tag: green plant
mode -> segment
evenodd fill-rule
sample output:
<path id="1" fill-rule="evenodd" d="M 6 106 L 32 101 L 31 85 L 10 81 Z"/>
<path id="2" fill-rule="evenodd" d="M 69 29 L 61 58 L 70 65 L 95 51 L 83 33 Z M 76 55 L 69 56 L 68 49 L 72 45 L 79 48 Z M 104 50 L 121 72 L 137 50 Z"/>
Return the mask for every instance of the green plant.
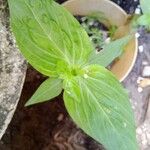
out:
<path id="1" fill-rule="evenodd" d="M 100 142 L 109 150 L 138 150 L 137 146 L 135 132 L 135 126 L 133 114 L 127 93 L 113 74 L 103 67 L 109 64 L 112 58 L 116 57 L 110 50 L 114 51 L 119 48 L 123 49 L 124 44 L 129 40 L 129 36 L 119 40 L 121 42 L 115 41 L 107 45 L 103 50 L 107 52 L 109 60 L 104 57 L 100 52 L 98 56 L 93 49 L 91 42 L 85 31 L 71 14 L 61 6 L 52 0 L 8 0 L 11 19 L 11 25 L 19 47 L 22 53 L 33 67 L 45 75 L 49 77 L 38 89 L 28 102 L 27 101 L 26 106 L 41 102 L 43 102 L 53 98 L 60 94 L 64 89 L 63 95 L 66 108 L 72 118 L 80 128 L 84 130 L 89 135 L 99 142 Z M 101 61 L 102 57 L 106 62 Z M 125 40 L 122 45 L 122 40 Z"/>
<path id="2" fill-rule="evenodd" d="M 85 16 L 81 18 L 81 22 L 82 20 L 81 24 L 88 34 L 89 35 L 94 47 L 97 51 L 101 51 L 99 50 L 103 47 L 105 40 L 103 36 L 103 34 L 100 29 L 96 26 L 94 26 L 92 25 L 96 22 L 97 23 L 100 21 L 96 21 L 98 20 L 94 18 L 89 16 Z"/>
<path id="3" fill-rule="evenodd" d="M 149 3 L 150 5 L 150 0 L 140 0 L 140 4 L 143 14 L 144 15 L 140 15 L 137 20 L 137 24 L 143 26 L 145 26 L 149 31 L 150 29 L 150 10 Z"/>
<path id="4" fill-rule="evenodd" d="M 102 26 L 102 23 L 99 22 L 105 22 L 102 20 L 107 20 L 104 16 L 100 15 L 102 13 L 95 13 L 89 16 L 84 16 L 80 18 L 80 23 L 86 31 L 88 34 L 89 35 L 94 47 L 98 52 L 103 49 L 106 44 L 105 40 L 108 38 L 108 35 L 111 41 L 117 29 L 117 27 L 115 26 L 110 26 L 106 31 L 106 28 L 104 32 L 101 31 L 100 26 Z M 126 45 L 127 42 L 124 41 Z M 108 20 L 107 22 L 109 22 Z M 120 50 L 122 50 L 121 48 Z"/>

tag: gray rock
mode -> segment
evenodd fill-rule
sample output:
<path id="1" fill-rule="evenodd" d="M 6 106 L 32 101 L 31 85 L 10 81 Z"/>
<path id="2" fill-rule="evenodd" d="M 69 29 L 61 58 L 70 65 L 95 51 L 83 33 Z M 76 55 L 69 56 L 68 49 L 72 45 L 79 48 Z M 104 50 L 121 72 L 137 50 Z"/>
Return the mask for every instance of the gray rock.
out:
<path id="1" fill-rule="evenodd" d="M 143 75 L 145 77 L 150 77 L 150 66 L 145 66 L 143 70 L 142 76 Z"/>
<path id="2" fill-rule="evenodd" d="M 17 48 L 16 47 L 15 41 L 9 30 L 9 28 L 7 16 L 4 10 L 2 10 L 3 6 L 1 5 L 6 4 L 2 2 L 4 1 L 0 2 L 0 140 L 6 129 L 11 120 L 17 106 L 20 96 L 24 81 L 26 70 L 26 63 L 24 59 Z"/>

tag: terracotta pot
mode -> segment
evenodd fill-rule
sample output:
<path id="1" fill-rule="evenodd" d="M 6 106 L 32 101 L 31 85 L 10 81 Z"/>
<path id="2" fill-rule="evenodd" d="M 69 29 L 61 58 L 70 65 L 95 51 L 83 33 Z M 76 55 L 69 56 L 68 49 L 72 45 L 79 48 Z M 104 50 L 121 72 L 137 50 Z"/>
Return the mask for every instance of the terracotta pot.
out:
<path id="1" fill-rule="evenodd" d="M 114 25 L 118 27 L 118 29 L 115 35 L 115 38 L 120 38 L 126 35 L 130 30 L 128 22 L 128 16 L 124 10 L 114 3 L 108 0 L 69 0 L 61 5 L 65 6 L 64 7 L 74 15 L 86 16 L 91 14 L 100 12 L 104 16 L 105 16 L 108 21 L 103 23 L 108 27 L 111 25 Z M 128 75 L 132 69 L 134 65 L 137 56 L 138 48 L 138 41 L 136 37 L 134 37 L 128 44 L 125 49 L 125 51 L 123 55 L 112 65 L 111 70 L 116 76 L 120 81 L 123 81 Z"/>

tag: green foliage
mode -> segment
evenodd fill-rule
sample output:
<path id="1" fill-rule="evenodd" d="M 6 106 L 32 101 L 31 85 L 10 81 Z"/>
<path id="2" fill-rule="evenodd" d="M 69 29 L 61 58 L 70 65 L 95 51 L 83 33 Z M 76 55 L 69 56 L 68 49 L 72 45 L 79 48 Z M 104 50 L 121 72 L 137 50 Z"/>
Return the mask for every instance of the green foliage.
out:
<path id="1" fill-rule="evenodd" d="M 140 0 L 140 5 L 144 14 L 150 14 L 150 10 L 149 3 L 150 5 L 150 0 Z"/>
<path id="2" fill-rule="evenodd" d="M 38 103 L 46 101 L 52 99 L 57 96 L 62 92 L 62 80 L 57 78 L 50 78 L 48 79 L 42 83 L 34 94 L 26 104 L 26 106 L 32 105 Z"/>
<path id="3" fill-rule="evenodd" d="M 82 65 L 86 63 L 88 56 L 92 49 L 91 44 L 86 32 L 81 27 L 79 23 L 63 8 L 59 9 L 60 6 L 52 1 L 46 0 L 42 1 L 39 0 L 35 2 L 35 0 L 10 0 L 9 2 L 11 18 L 11 24 L 17 41 L 21 51 L 27 59 L 31 65 L 44 74 L 50 76 L 56 76 L 57 74 L 55 69 L 58 62 L 61 61 L 68 63 L 68 65 Z"/>
<path id="4" fill-rule="evenodd" d="M 108 28 L 108 34 L 110 38 L 112 38 L 117 29 L 117 26 L 113 25 L 110 24 L 110 22 L 103 13 L 99 11 L 100 12 L 97 12 L 93 13 L 86 17 L 88 19 L 92 20 L 94 23 L 95 20 L 99 20 L 97 21 L 107 26 Z"/>
<path id="5" fill-rule="evenodd" d="M 82 17 L 81 20 L 82 21 L 81 24 L 88 34 L 89 35 L 95 49 L 99 50 L 100 49 L 102 48 L 105 43 L 104 42 L 103 34 L 101 30 L 99 28 L 99 24 L 100 24 L 98 20 L 96 19 L 94 18 L 96 17 L 87 16 L 89 17 L 84 16 L 86 17 Z"/>
<path id="6" fill-rule="evenodd" d="M 133 115 L 127 94 L 117 79 L 109 71 L 98 65 L 89 64 L 90 55 L 93 50 L 92 43 L 84 30 L 76 20 L 69 12 L 52 0 L 8 0 L 11 19 L 11 25 L 19 47 L 22 53 L 32 66 L 44 74 L 52 77 L 44 82 L 33 96 L 27 103 L 26 105 L 33 104 L 51 99 L 57 96 L 64 88 L 64 100 L 67 109 L 74 121 L 89 135 L 99 142 L 100 142 L 109 150 L 137 150 L 137 146 L 135 134 L 135 125 Z"/>
<path id="7" fill-rule="evenodd" d="M 106 43 L 105 42 L 105 41 L 108 35 L 110 38 L 111 39 L 113 37 L 115 32 L 116 32 L 117 28 L 116 26 L 110 26 L 107 30 L 107 31 L 103 31 L 103 33 L 100 29 L 101 27 L 103 22 L 107 22 L 109 25 L 109 21 L 102 15 L 102 13 L 98 12 L 100 13 L 96 12 L 98 13 L 94 13 L 88 16 L 81 17 L 81 24 L 88 34 L 89 35 L 94 47 L 97 51 L 100 51 Z M 106 26 L 105 29 L 106 30 Z M 103 27 L 104 29 L 104 26 Z"/>
<path id="8" fill-rule="evenodd" d="M 92 65 L 85 68 L 88 72 L 86 76 L 77 77 L 73 79 L 69 85 L 65 87 L 64 97 L 65 105 L 70 115 L 77 124 L 88 134 L 98 141 L 102 142 L 107 150 L 138 150 L 136 143 L 134 125 L 134 117 L 133 119 L 130 103 L 129 104 L 127 93 L 123 89 L 121 85 L 111 73 L 103 67 L 96 65 Z"/>
<path id="9" fill-rule="evenodd" d="M 111 64 L 114 60 L 121 56 L 123 52 L 125 47 L 128 43 L 131 38 L 131 36 L 127 36 L 117 40 L 113 41 L 111 41 L 111 39 L 116 31 L 118 29 L 114 26 L 109 26 L 111 27 L 107 30 L 109 31 L 104 31 L 105 33 L 105 37 L 101 30 L 99 29 L 101 25 L 101 23 L 99 23 L 99 20 L 102 21 L 104 17 L 100 17 L 99 13 L 95 13 L 87 17 L 83 17 L 79 20 L 81 20 L 81 24 L 84 28 L 90 37 L 91 40 L 96 51 L 92 51 L 91 55 L 89 59 L 89 64 L 98 64 L 103 66 L 106 67 Z M 108 35 L 109 35 L 110 39 L 111 42 L 108 45 L 105 41 Z"/>
<path id="10" fill-rule="evenodd" d="M 106 67 L 112 63 L 112 61 L 116 59 L 117 57 L 121 56 L 121 55 L 123 52 L 125 47 L 131 38 L 133 36 L 126 36 L 122 38 L 111 42 L 108 44 L 104 45 L 103 50 L 101 50 L 98 54 L 95 50 L 95 52 L 93 51 L 91 55 L 89 60 L 89 64 L 98 64 L 102 66 Z"/>
<path id="11" fill-rule="evenodd" d="M 140 25 L 147 27 L 149 30 L 150 28 L 150 8 L 149 3 L 150 5 L 150 0 L 140 0 L 140 4 L 142 9 L 143 15 L 138 18 L 137 23 Z"/>
<path id="12" fill-rule="evenodd" d="M 145 14 L 141 16 L 138 18 L 138 24 L 143 26 L 150 27 L 150 14 Z"/>

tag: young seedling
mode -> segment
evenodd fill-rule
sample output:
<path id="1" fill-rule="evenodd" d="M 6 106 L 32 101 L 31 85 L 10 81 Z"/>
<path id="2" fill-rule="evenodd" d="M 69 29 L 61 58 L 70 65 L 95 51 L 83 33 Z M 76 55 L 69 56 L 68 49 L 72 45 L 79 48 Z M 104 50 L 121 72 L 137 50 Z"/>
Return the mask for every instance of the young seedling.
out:
<path id="1" fill-rule="evenodd" d="M 95 50 L 99 51 L 98 52 L 103 49 L 103 46 L 107 43 L 105 42 L 108 37 L 109 37 L 110 41 L 112 39 L 114 34 L 117 29 L 115 26 L 111 26 L 107 29 L 103 24 L 103 27 L 101 22 L 105 22 L 102 20 L 107 20 L 103 17 L 100 17 L 100 15 L 96 15 L 95 12 L 93 16 L 93 14 L 89 16 L 80 17 L 79 19 L 80 23 L 86 31 L 90 37 L 91 40 L 94 46 Z M 102 32 L 101 28 L 105 28 L 104 32 L 103 30 Z M 97 14 L 99 14 L 98 12 Z"/>
<path id="2" fill-rule="evenodd" d="M 26 106 L 49 100 L 59 95 L 63 90 L 63 96 L 65 105 L 68 112 L 76 124 L 89 135 L 99 142 L 102 143 L 107 150 L 138 150 L 136 139 L 134 118 L 133 114 L 127 93 L 113 74 L 102 66 L 107 66 L 108 61 L 105 62 L 102 54 L 98 56 L 92 53 L 94 52 L 91 42 L 85 31 L 73 16 L 61 6 L 52 0 L 8 0 L 11 19 L 11 25 L 19 47 L 22 53 L 31 65 L 40 72 L 49 77 L 38 89 L 28 102 L 27 101 Z M 115 41 L 112 45 L 108 45 L 105 47 L 113 50 L 116 49 Z M 98 61 L 94 61 L 96 56 Z"/>
<path id="3" fill-rule="evenodd" d="M 104 43 L 103 34 L 100 29 L 96 26 L 96 27 L 94 26 L 95 22 L 98 23 L 98 21 L 91 17 L 84 17 L 80 19 L 83 20 L 81 24 L 86 31 L 90 37 L 91 40 L 93 44 L 95 49 L 99 50 L 103 45 Z"/>

